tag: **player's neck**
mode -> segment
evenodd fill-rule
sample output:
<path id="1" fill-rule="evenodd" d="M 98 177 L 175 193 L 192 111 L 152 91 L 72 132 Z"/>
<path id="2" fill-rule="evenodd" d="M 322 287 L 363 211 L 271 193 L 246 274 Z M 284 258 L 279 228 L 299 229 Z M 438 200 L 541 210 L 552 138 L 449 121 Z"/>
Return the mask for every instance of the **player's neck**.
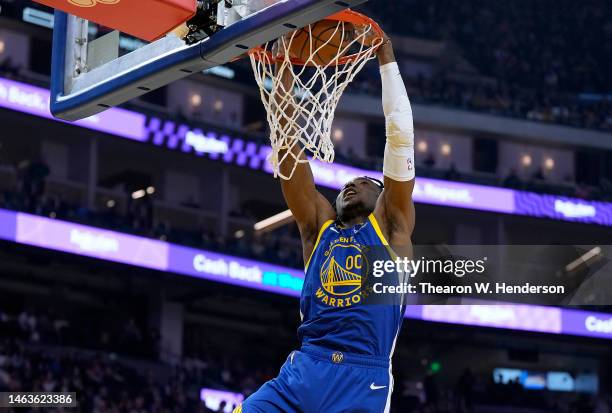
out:
<path id="1" fill-rule="evenodd" d="M 354 227 L 354 226 L 362 224 L 367 220 L 367 215 L 360 215 L 358 216 L 350 217 L 344 218 L 344 219 L 339 217 L 336 225 L 343 229 L 348 228 Z"/>

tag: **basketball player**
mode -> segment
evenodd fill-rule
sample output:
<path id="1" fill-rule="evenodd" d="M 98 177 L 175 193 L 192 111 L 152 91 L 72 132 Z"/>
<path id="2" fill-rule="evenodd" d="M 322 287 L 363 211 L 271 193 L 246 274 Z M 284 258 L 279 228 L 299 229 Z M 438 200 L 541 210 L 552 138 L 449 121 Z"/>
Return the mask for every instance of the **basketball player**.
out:
<path id="1" fill-rule="evenodd" d="M 415 218 L 412 196 L 415 175 L 413 142 L 414 138 L 412 111 L 389 38 L 385 37 L 382 45 L 377 51 L 382 81 L 382 99 L 386 121 L 387 139 L 384 158 L 384 183 L 367 177 L 356 178 L 345 184 L 335 200 L 335 208 L 316 190 L 311 169 L 308 163 L 300 163 L 290 181 L 281 180 L 284 197 L 298 224 L 302 241 L 305 264 L 305 279 L 300 305 L 302 323 L 297 332 L 302 343 L 300 350 L 292 352 L 276 378 L 266 383 L 234 411 L 240 413 L 290 413 L 295 412 L 320 413 L 378 413 L 389 412 L 392 388 L 391 359 L 403 316 L 403 305 L 360 305 L 359 269 L 362 265 L 362 246 L 410 245 Z M 347 276 L 354 275 L 353 282 L 338 284 L 329 279 L 330 264 Z M 287 176 L 294 165 L 281 163 L 281 171 Z M 288 76 L 281 76 L 288 92 L 293 89 Z"/>

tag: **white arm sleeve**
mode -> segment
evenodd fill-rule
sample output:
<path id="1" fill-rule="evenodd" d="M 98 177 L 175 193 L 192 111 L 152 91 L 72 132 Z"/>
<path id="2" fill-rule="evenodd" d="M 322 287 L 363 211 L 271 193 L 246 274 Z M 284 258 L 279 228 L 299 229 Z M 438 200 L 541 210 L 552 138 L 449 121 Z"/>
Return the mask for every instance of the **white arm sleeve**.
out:
<path id="1" fill-rule="evenodd" d="M 395 61 L 380 67 L 382 90 L 383 110 L 385 115 L 387 140 L 385 149 L 383 171 L 384 175 L 394 180 L 403 182 L 412 180 L 415 176 L 414 161 L 414 131 L 412 110 L 405 86 L 400 74 L 399 67 Z"/>

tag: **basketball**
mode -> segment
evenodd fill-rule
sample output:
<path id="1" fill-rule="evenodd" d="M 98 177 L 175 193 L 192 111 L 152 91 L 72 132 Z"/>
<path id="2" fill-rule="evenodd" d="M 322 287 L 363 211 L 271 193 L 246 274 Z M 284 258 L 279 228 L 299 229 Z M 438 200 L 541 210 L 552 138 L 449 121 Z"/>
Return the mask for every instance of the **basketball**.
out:
<path id="1" fill-rule="evenodd" d="M 310 26 L 310 31 L 308 26 L 297 31 L 293 39 L 290 49 L 291 57 L 303 61 L 307 61 L 313 53 L 312 59 L 316 65 L 326 65 L 335 59 L 338 55 L 340 49 L 346 47 L 354 37 L 354 27 L 349 23 L 344 23 L 344 35 L 342 25 L 339 26 L 339 22 L 330 20 L 323 20 Z M 339 57 L 347 53 L 343 52 Z"/>

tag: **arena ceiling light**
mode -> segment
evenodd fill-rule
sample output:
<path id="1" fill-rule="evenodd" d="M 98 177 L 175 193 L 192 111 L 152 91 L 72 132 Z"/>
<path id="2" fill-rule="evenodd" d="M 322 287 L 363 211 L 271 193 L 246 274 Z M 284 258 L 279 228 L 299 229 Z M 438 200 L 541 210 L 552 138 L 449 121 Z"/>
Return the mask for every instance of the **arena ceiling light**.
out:
<path id="1" fill-rule="evenodd" d="M 146 189 L 142 189 L 135 191 L 131 194 L 132 199 L 136 200 L 142 198 L 146 195 L 151 195 L 155 193 L 155 187 L 149 185 Z"/>
<path id="2" fill-rule="evenodd" d="M 554 169 L 555 165 L 555 162 L 553 158 L 551 157 L 546 157 L 544 161 L 544 167 L 546 170 L 550 170 Z"/>
<path id="3" fill-rule="evenodd" d="M 254 226 L 255 232 L 265 232 L 273 230 L 279 227 L 287 224 L 294 219 L 290 209 L 277 214 L 258 222 Z"/>
<path id="4" fill-rule="evenodd" d="M 522 166 L 527 167 L 531 166 L 532 162 L 532 158 L 531 155 L 527 154 L 524 154 L 521 158 L 521 162 Z"/>
<path id="5" fill-rule="evenodd" d="M 417 150 L 422 153 L 425 153 L 428 149 L 428 143 L 424 140 L 420 140 L 417 145 Z"/>
<path id="6" fill-rule="evenodd" d="M 132 199 L 136 200 L 137 199 L 143 198 L 146 194 L 146 191 L 143 189 L 139 189 L 141 190 L 134 191 L 131 195 Z"/>

